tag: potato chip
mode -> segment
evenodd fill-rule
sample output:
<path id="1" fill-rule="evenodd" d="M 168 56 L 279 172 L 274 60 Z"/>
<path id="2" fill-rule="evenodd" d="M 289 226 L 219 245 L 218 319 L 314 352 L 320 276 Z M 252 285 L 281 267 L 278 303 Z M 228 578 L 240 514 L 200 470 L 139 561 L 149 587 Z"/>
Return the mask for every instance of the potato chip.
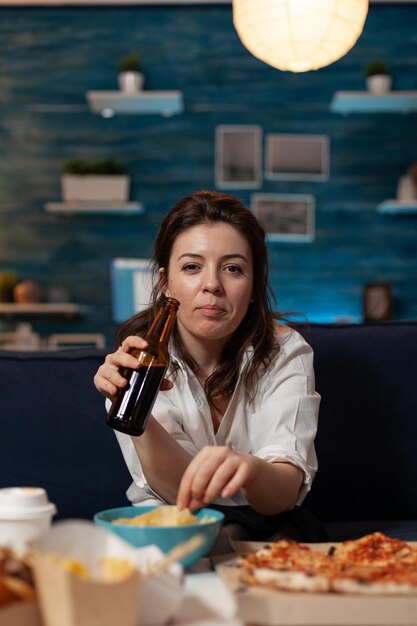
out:
<path id="1" fill-rule="evenodd" d="M 199 524 L 199 519 L 194 515 L 187 508 L 182 510 L 178 509 L 178 507 L 169 505 L 163 505 L 148 512 L 140 514 L 131 518 L 119 518 L 112 520 L 112 524 L 119 524 L 137 526 L 179 526 L 195 524 Z"/>

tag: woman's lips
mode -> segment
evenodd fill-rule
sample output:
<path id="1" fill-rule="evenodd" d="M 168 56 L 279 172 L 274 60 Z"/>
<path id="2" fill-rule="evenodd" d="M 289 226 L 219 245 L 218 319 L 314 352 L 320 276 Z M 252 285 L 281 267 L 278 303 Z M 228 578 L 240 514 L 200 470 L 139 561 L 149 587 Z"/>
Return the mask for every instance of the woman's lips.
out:
<path id="1" fill-rule="evenodd" d="M 218 317 L 224 313 L 224 309 L 215 306 L 211 306 L 207 305 L 208 306 L 199 307 L 199 309 L 202 313 L 204 315 L 207 317 Z"/>

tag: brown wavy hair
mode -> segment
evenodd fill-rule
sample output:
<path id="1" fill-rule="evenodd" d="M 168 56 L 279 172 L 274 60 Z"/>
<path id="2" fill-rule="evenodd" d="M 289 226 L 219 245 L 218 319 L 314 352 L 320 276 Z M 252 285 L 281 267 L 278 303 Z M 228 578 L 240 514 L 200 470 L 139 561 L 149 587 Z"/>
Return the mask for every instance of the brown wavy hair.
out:
<path id="1" fill-rule="evenodd" d="M 253 299 L 243 320 L 223 348 L 219 361 L 214 371 L 206 380 L 205 391 L 209 402 L 214 406 L 216 397 L 230 398 L 234 390 L 243 356 L 248 347 L 252 345 L 254 353 L 244 371 L 244 380 L 251 397 L 255 394 L 258 381 L 278 352 L 280 347 L 274 335 L 274 318 L 283 317 L 273 312 L 271 304 L 274 298 L 268 279 L 268 256 L 265 240 L 265 231 L 253 213 L 232 195 L 210 191 L 198 191 L 178 201 L 165 216 L 155 241 L 152 259 L 152 265 L 155 272 L 164 267 L 168 276 L 171 252 L 176 238 L 187 230 L 202 224 L 225 223 L 237 230 L 249 244 L 252 252 L 253 266 Z M 120 345 L 127 336 L 135 334 L 143 336 L 166 297 L 161 292 L 159 281 L 156 281 L 152 294 L 151 304 L 149 308 L 135 315 L 121 325 L 116 333 L 116 345 Z M 172 340 L 178 354 L 191 368 L 194 372 L 198 372 L 198 365 L 184 347 L 175 324 L 173 331 Z"/>

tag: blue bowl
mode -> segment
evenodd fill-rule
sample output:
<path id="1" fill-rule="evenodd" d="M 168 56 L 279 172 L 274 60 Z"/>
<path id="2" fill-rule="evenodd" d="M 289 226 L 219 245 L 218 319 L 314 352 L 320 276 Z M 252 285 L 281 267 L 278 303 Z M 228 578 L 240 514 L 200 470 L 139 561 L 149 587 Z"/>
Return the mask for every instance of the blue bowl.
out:
<path id="1" fill-rule="evenodd" d="M 112 523 L 112 520 L 122 517 L 131 518 L 158 508 L 154 505 L 137 507 L 132 506 L 110 509 L 96 513 L 94 517 L 94 522 L 113 532 L 129 543 L 136 547 L 144 547 L 150 545 L 156 545 L 165 553 L 172 549 L 178 544 L 186 541 L 195 535 L 202 534 L 206 542 L 198 549 L 180 561 L 185 568 L 194 564 L 201 558 L 207 555 L 214 543 L 220 531 L 224 518 L 223 513 L 207 508 L 203 508 L 194 513 L 200 521 L 205 517 L 211 520 L 189 525 L 156 527 L 152 526 L 137 526 Z"/>

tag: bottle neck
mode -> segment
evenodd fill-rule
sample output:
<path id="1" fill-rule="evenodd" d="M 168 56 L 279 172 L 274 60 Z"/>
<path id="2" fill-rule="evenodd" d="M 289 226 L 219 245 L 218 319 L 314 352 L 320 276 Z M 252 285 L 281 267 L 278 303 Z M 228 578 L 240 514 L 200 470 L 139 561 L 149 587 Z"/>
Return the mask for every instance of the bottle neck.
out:
<path id="1" fill-rule="evenodd" d="M 179 305 L 178 300 L 168 297 L 158 312 L 150 328 L 146 335 L 146 339 L 154 341 L 164 345 L 168 343 L 176 316 Z"/>

